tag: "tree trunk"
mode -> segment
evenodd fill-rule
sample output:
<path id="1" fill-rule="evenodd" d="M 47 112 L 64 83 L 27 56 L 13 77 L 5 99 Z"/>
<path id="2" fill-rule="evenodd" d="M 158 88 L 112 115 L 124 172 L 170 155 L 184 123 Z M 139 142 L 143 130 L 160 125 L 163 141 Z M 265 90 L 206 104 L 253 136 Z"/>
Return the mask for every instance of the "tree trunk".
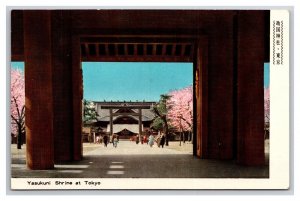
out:
<path id="1" fill-rule="evenodd" d="M 179 146 L 181 146 L 182 136 L 182 132 L 180 132 L 180 142 Z"/>
<path id="2" fill-rule="evenodd" d="M 164 119 L 164 126 L 165 140 L 165 145 L 168 146 L 169 146 L 169 139 L 168 126 L 167 121 L 168 120 Z"/>
<path id="3" fill-rule="evenodd" d="M 158 109 L 154 107 L 153 110 L 155 114 L 159 117 L 160 117 L 160 118 L 163 122 L 164 126 L 163 126 L 165 137 L 165 145 L 168 146 L 169 146 L 169 139 L 168 126 L 167 119 L 166 115 L 160 114 L 161 113 L 157 110 Z"/>
<path id="4" fill-rule="evenodd" d="M 17 141 L 17 149 L 21 149 L 22 141 L 22 134 L 21 125 L 18 124 L 18 128 Z"/>

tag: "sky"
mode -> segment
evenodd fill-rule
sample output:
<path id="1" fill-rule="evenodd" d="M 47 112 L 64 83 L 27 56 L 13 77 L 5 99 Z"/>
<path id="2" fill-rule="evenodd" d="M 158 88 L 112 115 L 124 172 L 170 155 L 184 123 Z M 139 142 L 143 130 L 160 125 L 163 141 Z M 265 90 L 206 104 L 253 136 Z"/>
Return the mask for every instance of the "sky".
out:
<path id="1" fill-rule="evenodd" d="M 193 63 L 179 63 L 137 62 L 84 62 L 82 64 L 84 84 L 84 96 L 87 100 L 110 101 L 110 100 L 115 101 L 137 101 L 158 101 L 161 94 L 167 94 L 170 90 L 179 89 L 192 85 L 193 81 Z"/>
<path id="2" fill-rule="evenodd" d="M 16 69 L 22 70 L 24 73 L 24 62 L 11 62 L 11 68 Z"/>
<path id="3" fill-rule="evenodd" d="M 84 93 L 84 98 L 88 100 L 99 101 L 107 100 L 108 101 L 137 101 L 158 101 L 161 94 L 167 93 L 171 90 L 183 88 L 192 84 L 193 82 L 193 67 L 192 63 L 172 63 L 140 62 L 82 62 Z M 269 87 L 269 63 L 264 63 L 264 86 L 265 88 Z M 12 62 L 12 68 L 17 68 L 24 71 L 24 62 Z"/>
<path id="4" fill-rule="evenodd" d="M 264 63 L 264 87 L 267 88 L 269 87 L 270 81 L 270 70 L 269 65 L 270 67 L 269 63 Z"/>

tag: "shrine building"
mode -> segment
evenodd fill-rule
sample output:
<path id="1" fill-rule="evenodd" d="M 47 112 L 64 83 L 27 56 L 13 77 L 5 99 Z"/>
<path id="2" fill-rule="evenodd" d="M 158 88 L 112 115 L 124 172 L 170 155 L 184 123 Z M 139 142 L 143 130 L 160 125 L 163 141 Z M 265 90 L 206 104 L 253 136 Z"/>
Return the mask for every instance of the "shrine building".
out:
<path id="1" fill-rule="evenodd" d="M 93 101 L 95 105 L 96 111 L 98 114 L 97 121 L 95 125 L 101 128 L 102 133 L 108 134 L 110 135 L 115 134 L 119 135 L 120 139 L 128 139 L 139 134 L 146 134 L 150 129 L 151 124 L 155 116 L 151 110 L 153 106 L 156 102 L 122 102 L 101 102 Z"/>

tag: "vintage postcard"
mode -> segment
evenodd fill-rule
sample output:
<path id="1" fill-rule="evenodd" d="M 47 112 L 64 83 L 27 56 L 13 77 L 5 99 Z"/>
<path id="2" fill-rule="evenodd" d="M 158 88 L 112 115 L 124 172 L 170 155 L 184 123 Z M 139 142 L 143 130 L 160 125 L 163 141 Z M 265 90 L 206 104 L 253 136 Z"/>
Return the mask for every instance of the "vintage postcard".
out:
<path id="1" fill-rule="evenodd" d="M 10 103 L 11 119 L 10 132 L 11 190 L 78 189 L 269 189 L 288 189 L 290 185 L 289 166 L 289 10 L 246 10 L 132 9 L 44 9 L 10 9 L 11 24 Z"/>

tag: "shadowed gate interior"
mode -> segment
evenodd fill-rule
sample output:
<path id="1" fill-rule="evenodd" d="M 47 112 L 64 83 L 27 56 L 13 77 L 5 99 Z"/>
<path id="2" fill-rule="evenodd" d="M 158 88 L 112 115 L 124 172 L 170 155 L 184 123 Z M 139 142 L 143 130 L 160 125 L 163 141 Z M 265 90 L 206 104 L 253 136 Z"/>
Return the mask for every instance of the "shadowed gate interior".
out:
<path id="1" fill-rule="evenodd" d="M 27 10 L 14 10 L 11 14 L 12 61 L 25 61 L 26 127 L 27 166 L 31 169 L 52 169 L 55 162 L 82 160 L 82 150 L 81 134 L 82 124 L 82 102 L 83 94 L 81 61 L 110 61 L 175 62 L 193 62 L 194 70 L 194 139 L 193 154 L 200 158 L 213 159 L 236 159 L 239 164 L 246 165 L 264 165 L 264 112 L 263 65 L 268 59 L 268 41 L 269 11 L 230 11 L 168 10 Z"/>

